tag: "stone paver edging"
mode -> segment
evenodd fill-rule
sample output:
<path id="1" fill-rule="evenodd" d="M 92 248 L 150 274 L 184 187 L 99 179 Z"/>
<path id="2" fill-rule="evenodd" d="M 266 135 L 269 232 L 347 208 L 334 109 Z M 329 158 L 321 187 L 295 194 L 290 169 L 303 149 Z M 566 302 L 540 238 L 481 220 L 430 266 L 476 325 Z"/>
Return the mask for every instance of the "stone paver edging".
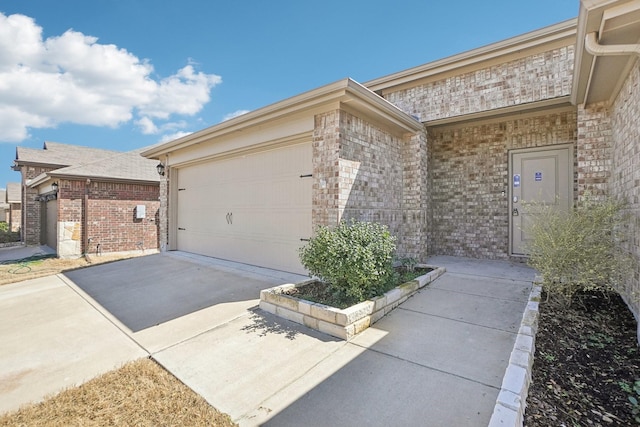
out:
<path id="1" fill-rule="evenodd" d="M 535 336 L 538 327 L 539 311 L 539 305 L 541 293 L 541 286 L 533 285 L 517 336 L 502 383 L 490 422 L 488 427 L 509 426 L 523 426 L 528 390 L 531 383 L 531 376 L 534 359 L 535 343 Z"/>
<path id="2" fill-rule="evenodd" d="M 445 273 L 445 268 L 428 265 L 420 264 L 416 267 L 424 267 L 433 268 L 432 271 L 413 280 L 400 285 L 381 296 L 344 309 L 337 308 L 296 298 L 285 294 L 289 290 L 313 282 L 312 280 L 296 284 L 286 284 L 260 291 L 260 308 L 268 312 L 289 320 L 342 339 L 349 340 L 370 326 L 397 307 L 414 293 Z"/>

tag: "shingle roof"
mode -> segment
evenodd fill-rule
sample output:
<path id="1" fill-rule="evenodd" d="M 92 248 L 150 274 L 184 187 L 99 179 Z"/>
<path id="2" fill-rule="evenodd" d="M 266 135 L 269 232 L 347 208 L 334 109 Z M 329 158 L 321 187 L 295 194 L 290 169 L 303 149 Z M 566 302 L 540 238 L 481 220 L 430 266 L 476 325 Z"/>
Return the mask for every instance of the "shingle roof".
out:
<path id="1" fill-rule="evenodd" d="M 140 150 L 135 150 L 129 152 L 119 153 L 83 164 L 66 167 L 49 172 L 50 176 L 99 178 L 155 182 L 159 182 L 159 176 L 156 169 L 157 161 L 144 158 L 140 154 Z"/>
<path id="2" fill-rule="evenodd" d="M 128 152 L 121 152 L 46 141 L 42 150 L 22 147 L 17 147 L 15 164 L 39 164 L 60 167 L 30 181 L 37 182 L 49 176 L 79 177 L 152 182 L 159 182 L 159 177 L 156 170 L 157 161 L 144 158 L 140 154 L 141 149 Z"/>
<path id="3" fill-rule="evenodd" d="M 21 203 L 21 184 L 19 183 L 11 182 L 6 184 L 6 199 L 7 203 Z"/>
<path id="4" fill-rule="evenodd" d="M 0 209 L 7 209 L 9 208 L 9 204 L 6 201 L 6 190 L 0 190 Z M 2 218 L 2 221 L 4 221 L 4 218 Z"/>
<path id="5" fill-rule="evenodd" d="M 107 150 L 89 147 L 78 146 L 46 141 L 41 150 L 17 146 L 15 163 L 37 163 L 50 165 L 67 166 L 86 163 L 117 154 L 117 151 Z"/>

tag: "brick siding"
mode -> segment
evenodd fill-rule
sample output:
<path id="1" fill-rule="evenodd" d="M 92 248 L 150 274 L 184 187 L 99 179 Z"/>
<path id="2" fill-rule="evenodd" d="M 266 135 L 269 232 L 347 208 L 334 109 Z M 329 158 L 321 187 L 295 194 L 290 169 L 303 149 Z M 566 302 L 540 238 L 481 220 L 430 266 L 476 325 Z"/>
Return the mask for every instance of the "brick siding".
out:
<path id="1" fill-rule="evenodd" d="M 443 78 L 393 92 L 385 93 L 384 97 L 404 111 L 425 122 L 518 105 L 565 96 L 571 94 L 574 56 L 574 46 L 565 46 L 545 52 L 532 55 L 468 72 Z"/>
<path id="2" fill-rule="evenodd" d="M 35 200 L 38 195 L 38 190 L 35 188 L 30 188 L 25 185 L 26 181 L 30 180 L 46 172 L 53 170 L 53 168 L 50 168 L 25 165 L 21 167 L 22 183 L 22 212 L 23 210 L 22 221 L 23 239 L 26 245 L 41 245 L 41 202 Z"/>
<path id="3" fill-rule="evenodd" d="M 122 252 L 158 248 L 159 185 L 106 182 L 91 182 L 89 186 L 87 231 L 83 230 L 85 210 L 85 193 L 87 186 L 86 181 L 62 180 L 59 182 L 58 205 L 58 248 L 59 256 L 78 256 L 85 252 L 91 253 L 100 252 Z M 139 204 L 145 206 L 145 219 L 136 219 L 136 208 Z M 88 248 L 83 247 L 85 239 L 89 240 Z"/>
<path id="4" fill-rule="evenodd" d="M 421 198 L 425 193 L 423 182 L 426 176 L 426 140 L 424 135 L 406 139 L 374 125 L 348 112 L 338 110 L 316 116 L 313 143 L 314 182 L 313 187 L 313 225 L 332 225 L 351 218 L 385 224 L 398 239 L 398 254 L 403 256 L 410 255 L 416 257 L 426 256 L 426 202 Z M 411 189 L 405 193 L 405 188 Z"/>
<path id="5" fill-rule="evenodd" d="M 635 270 L 629 277 L 626 284 L 626 299 L 637 318 L 640 318 L 640 127 L 639 123 L 640 115 L 640 61 L 636 61 L 635 67 L 631 71 L 612 107 L 612 163 L 609 190 L 612 196 L 628 203 L 627 210 L 628 217 L 626 227 L 627 240 L 622 243 L 625 250 L 634 256 L 636 261 Z"/>
<path id="6" fill-rule="evenodd" d="M 430 254 L 463 256 L 477 258 L 495 259 L 508 258 L 509 236 L 508 195 L 508 150 L 571 143 L 576 144 L 576 111 L 565 111 L 544 115 L 493 122 L 437 127 L 429 129 L 429 149 L 431 158 L 429 165 L 429 190 L 431 197 Z"/>
<path id="7" fill-rule="evenodd" d="M 583 197 L 587 191 L 593 198 L 604 198 L 607 194 L 608 181 L 612 164 L 611 138 L 612 132 L 610 110 L 606 101 L 588 106 L 578 106 L 578 141 L 576 154 L 578 169 L 578 189 L 579 197 Z"/>

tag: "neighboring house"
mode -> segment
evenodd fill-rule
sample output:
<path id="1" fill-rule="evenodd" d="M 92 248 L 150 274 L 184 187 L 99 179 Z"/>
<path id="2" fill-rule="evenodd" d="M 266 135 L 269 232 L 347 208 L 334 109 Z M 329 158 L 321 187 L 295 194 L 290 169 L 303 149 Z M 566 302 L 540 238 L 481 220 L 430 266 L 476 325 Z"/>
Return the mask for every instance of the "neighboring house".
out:
<path id="1" fill-rule="evenodd" d="M 28 245 L 47 245 L 55 249 L 59 257 L 73 257 L 88 253 L 124 252 L 158 248 L 157 216 L 159 205 L 159 177 L 155 169 L 156 162 L 141 157 L 138 151 L 124 153 L 106 150 L 49 142 L 45 142 L 42 150 L 17 147 L 13 169 L 22 173 L 22 233 L 24 242 Z"/>
<path id="2" fill-rule="evenodd" d="M 21 192 L 21 187 L 20 183 L 11 182 L 6 184 L 6 202 L 8 205 L 8 217 L 7 221 L 9 225 L 10 231 L 17 232 L 21 230 L 21 199 L 22 201 Z"/>
<path id="3" fill-rule="evenodd" d="M 9 219 L 10 213 L 9 205 L 6 200 L 6 190 L 2 189 L 1 191 L 0 189 L 0 222 L 4 222 L 9 223 Z"/>
<path id="4" fill-rule="evenodd" d="M 582 0 L 579 18 L 361 84 L 348 78 L 293 97 L 173 141 L 145 149 L 141 155 L 161 161 L 166 170 L 160 185 L 160 249 L 176 249 L 302 273 L 297 251 L 317 225 L 335 224 L 346 217 L 386 223 L 398 238 L 398 254 L 422 259 L 437 254 L 492 259 L 506 259 L 524 256 L 522 226 L 527 217 L 522 201 L 540 200 L 568 209 L 587 192 L 627 200 L 631 217 L 626 249 L 640 259 L 640 26 L 640 0 Z M 639 311 L 640 271 L 628 278 L 628 302 L 637 316 Z"/>

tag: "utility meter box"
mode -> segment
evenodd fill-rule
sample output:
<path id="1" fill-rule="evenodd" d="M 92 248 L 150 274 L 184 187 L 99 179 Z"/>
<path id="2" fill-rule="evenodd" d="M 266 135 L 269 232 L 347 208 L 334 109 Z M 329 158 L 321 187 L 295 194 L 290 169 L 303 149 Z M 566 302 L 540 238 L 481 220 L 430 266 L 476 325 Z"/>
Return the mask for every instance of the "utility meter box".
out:
<path id="1" fill-rule="evenodd" d="M 143 219 L 145 218 L 146 210 L 146 206 L 144 205 L 137 205 L 136 208 L 136 219 Z"/>

